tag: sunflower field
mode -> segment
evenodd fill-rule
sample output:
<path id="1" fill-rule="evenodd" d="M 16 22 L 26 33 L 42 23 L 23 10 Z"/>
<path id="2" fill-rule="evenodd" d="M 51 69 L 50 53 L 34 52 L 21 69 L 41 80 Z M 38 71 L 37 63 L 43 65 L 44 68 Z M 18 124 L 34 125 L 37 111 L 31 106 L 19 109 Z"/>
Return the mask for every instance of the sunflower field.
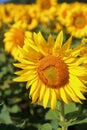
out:
<path id="1" fill-rule="evenodd" d="M 29 4 L 23 0 L 19 3 L 12 2 L 9 0 L 9 3 L 7 0 L 0 4 L 0 130 L 87 130 L 87 4 L 80 2 L 71 2 L 73 3 L 61 2 L 61 3 L 56 0 L 43 0 L 29 1 L 33 3 Z"/>

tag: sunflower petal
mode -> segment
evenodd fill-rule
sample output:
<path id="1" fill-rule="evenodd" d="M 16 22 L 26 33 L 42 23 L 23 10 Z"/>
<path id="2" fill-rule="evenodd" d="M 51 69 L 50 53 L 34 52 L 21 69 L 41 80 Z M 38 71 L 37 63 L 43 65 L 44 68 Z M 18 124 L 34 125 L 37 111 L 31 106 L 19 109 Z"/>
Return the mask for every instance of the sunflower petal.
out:
<path id="1" fill-rule="evenodd" d="M 43 100 L 43 105 L 45 109 L 47 106 L 48 100 L 49 102 L 50 94 L 50 89 L 48 87 L 45 92 Z"/>
<path id="2" fill-rule="evenodd" d="M 44 84 L 42 84 L 41 87 L 40 91 L 39 102 L 41 102 L 44 96 L 45 90 L 46 88 Z"/>
<path id="3" fill-rule="evenodd" d="M 32 96 L 32 95 L 37 88 L 38 82 L 38 80 L 36 80 L 32 85 L 30 91 L 30 96 Z"/>
<path id="4" fill-rule="evenodd" d="M 58 35 L 53 48 L 53 54 L 56 54 L 59 49 L 61 48 L 63 40 L 63 32 L 61 31 Z"/>
<path id="5" fill-rule="evenodd" d="M 72 35 L 64 44 L 62 47 L 62 51 L 66 51 L 69 50 L 72 40 Z"/>
<path id="6" fill-rule="evenodd" d="M 60 90 L 60 96 L 62 100 L 66 103 L 70 102 L 68 101 L 66 91 L 65 93 L 64 88 L 61 87 Z"/>
<path id="7" fill-rule="evenodd" d="M 33 91 L 32 96 L 32 103 L 36 102 L 37 98 L 38 100 L 40 88 L 40 83 L 38 83 L 35 90 Z"/>
<path id="8" fill-rule="evenodd" d="M 51 109 L 54 110 L 56 106 L 56 102 L 57 100 L 55 90 L 51 90 Z"/>

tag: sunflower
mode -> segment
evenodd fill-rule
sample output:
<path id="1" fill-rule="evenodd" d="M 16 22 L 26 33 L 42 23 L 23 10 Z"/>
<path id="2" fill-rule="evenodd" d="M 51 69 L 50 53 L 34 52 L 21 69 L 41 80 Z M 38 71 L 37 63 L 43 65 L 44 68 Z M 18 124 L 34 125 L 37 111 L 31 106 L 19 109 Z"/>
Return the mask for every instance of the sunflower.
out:
<path id="1" fill-rule="evenodd" d="M 48 10 L 52 8 L 56 5 L 57 5 L 57 0 L 37 0 L 36 2 L 38 6 L 39 4 L 39 7 L 43 10 Z"/>
<path id="2" fill-rule="evenodd" d="M 13 22 L 14 13 L 13 15 L 14 9 L 14 4 L 3 4 L 1 8 L 0 6 L 0 11 L 1 9 L 0 14 L 2 18 L 2 22 L 7 23 L 7 24 Z"/>
<path id="3" fill-rule="evenodd" d="M 58 21 L 59 20 L 62 25 L 65 25 L 67 13 L 70 9 L 71 8 L 71 4 L 69 4 L 65 2 L 61 4 L 58 4 L 57 11 L 56 10 L 57 16 Z"/>
<path id="4" fill-rule="evenodd" d="M 6 52 L 11 53 L 12 56 L 16 59 L 17 56 L 20 55 L 19 46 L 22 47 L 23 47 L 24 43 L 24 37 L 27 37 L 27 34 L 29 38 L 29 34 L 30 35 L 32 34 L 26 31 L 25 30 L 25 26 L 26 28 L 25 24 L 22 24 L 20 20 L 19 22 L 16 23 L 11 26 L 10 30 L 6 31 L 4 35 L 4 41 L 3 39 L 4 43 L 4 47 Z"/>
<path id="5" fill-rule="evenodd" d="M 66 25 L 67 31 L 67 32 L 71 34 L 71 35 L 75 37 L 80 38 L 84 36 L 87 36 L 87 5 L 78 3 L 77 3 L 73 4 L 73 6 L 75 8 L 70 9 L 72 10 L 67 13 L 66 22 L 65 27 Z"/>
<path id="6" fill-rule="evenodd" d="M 31 30 L 37 27 L 38 25 L 38 20 L 37 16 L 38 18 L 37 13 L 38 13 L 37 10 L 33 9 L 35 8 L 39 8 L 37 6 L 33 6 L 32 4 L 32 6 L 26 5 L 25 6 L 21 7 L 23 6 L 18 6 L 20 7 L 15 13 L 15 17 L 14 18 L 15 22 L 21 21 L 21 22 L 26 24 L 28 30 Z M 18 13 L 20 10 L 20 14 Z M 23 9 L 24 7 L 24 11 Z"/>
<path id="7" fill-rule="evenodd" d="M 47 42 L 41 33 L 36 33 L 32 34 L 32 38 L 25 39 L 25 43 L 23 48 L 20 48 L 20 52 L 24 55 L 23 56 L 22 58 L 18 58 L 19 63 L 15 63 L 14 65 L 19 68 L 21 68 L 22 69 L 14 73 L 18 75 L 18 77 L 14 78 L 14 81 L 19 82 L 25 82 L 27 81 L 26 87 L 27 89 L 30 88 L 30 90 L 29 97 L 32 98 L 32 103 L 38 101 L 39 104 L 43 104 L 44 108 L 46 108 L 48 104 L 49 103 L 52 110 L 54 110 L 56 107 L 56 102 L 58 101 L 62 101 L 66 103 L 68 103 L 71 101 L 78 102 L 76 103 L 81 103 L 81 100 L 85 100 L 85 98 L 82 92 L 87 92 L 87 88 L 81 80 L 83 81 L 83 77 L 81 76 L 87 76 L 87 71 L 85 67 L 81 64 L 85 61 L 85 58 L 81 57 L 78 58 L 79 55 L 82 48 L 82 44 L 77 47 L 72 49 L 72 47 L 70 50 L 71 38 L 72 40 L 71 36 L 63 45 L 63 32 L 61 31 L 58 35 L 55 41 L 50 33 Z"/>

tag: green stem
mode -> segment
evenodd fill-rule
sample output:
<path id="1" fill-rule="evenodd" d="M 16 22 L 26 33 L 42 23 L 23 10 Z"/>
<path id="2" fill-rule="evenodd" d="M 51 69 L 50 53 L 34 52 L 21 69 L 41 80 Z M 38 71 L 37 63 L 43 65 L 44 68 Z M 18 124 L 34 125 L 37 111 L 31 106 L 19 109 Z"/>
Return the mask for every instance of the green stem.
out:
<path id="1" fill-rule="evenodd" d="M 64 106 L 64 102 L 61 101 L 60 110 L 60 118 L 61 122 L 63 122 L 62 126 L 62 130 L 68 130 L 68 129 L 65 125 L 65 115 Z M 63 124 L 64 124 L 64 125 L 63 126 Z"/>

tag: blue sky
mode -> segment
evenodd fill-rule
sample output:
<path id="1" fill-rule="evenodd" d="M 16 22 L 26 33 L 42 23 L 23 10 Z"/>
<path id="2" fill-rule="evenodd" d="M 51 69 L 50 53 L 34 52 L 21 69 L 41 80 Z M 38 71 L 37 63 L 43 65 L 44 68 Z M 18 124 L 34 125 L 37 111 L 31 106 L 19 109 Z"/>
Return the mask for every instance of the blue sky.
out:
<path id="1" fill-rule="evenodd" d="M 0 0 L 0 3 L 4 3 L 9 1 L 11 0 Z"/>

